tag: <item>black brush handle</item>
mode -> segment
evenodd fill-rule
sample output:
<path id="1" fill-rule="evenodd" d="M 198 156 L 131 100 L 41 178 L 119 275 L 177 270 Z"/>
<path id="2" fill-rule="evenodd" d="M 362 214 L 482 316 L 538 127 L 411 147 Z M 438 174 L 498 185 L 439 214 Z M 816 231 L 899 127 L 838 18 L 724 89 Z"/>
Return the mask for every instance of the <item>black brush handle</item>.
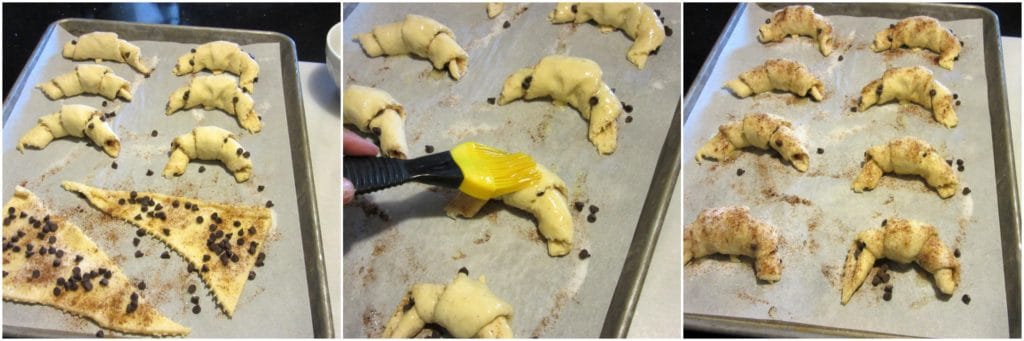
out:
<path id="1" fill-rule="evenodd" d="M 463 173 L 447 151 L 410 160 L 372 157 L 344 157 L 343 168 L 343 176 L 352 182 L 356 190 L 356 194 L 368 193 L 396 186 L 410 181 L 414 181 L 457 189 L 463 181 Z"/>

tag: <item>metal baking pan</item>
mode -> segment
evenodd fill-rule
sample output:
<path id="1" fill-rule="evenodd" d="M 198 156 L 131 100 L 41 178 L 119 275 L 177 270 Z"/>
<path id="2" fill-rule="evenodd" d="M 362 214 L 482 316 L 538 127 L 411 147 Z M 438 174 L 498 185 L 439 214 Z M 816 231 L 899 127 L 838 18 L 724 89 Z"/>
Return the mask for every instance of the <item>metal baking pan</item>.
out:
<path id="1" fill-rule="evenodd" d="M 272 335 L 330 338 L 334 336 L 323 258 L 294 42 L 287 36 L 273 32 L 149 24 L 83 19 L 62 19 L 50 25 L 4 103 L 4 192 L 9 195 L 16 184 L 22 184 L 38 194 L 54 212 L 65 213 L 115 259 L 130 278 L 147 279 L 150 288 L 143 295 L 170 318 L 192 328 L 192 337 L 264 337 Z M 77 180 L 102 187 L 153 190 L 211 200 L 255 205 L 271 199 L 275 202 L 275 229 L 267 244 L 267 266 L 255 269 L 260 277 L 247 283 L 234 318 L 229 318 L 215 308 L 204 285 L 200 285 L 202 315 L 193 315 L 186 306 L 188 299 L 184 287 L 187 283 L 200 284 L 197 278 L 185 272 L 186 264 L 176 257 L 158 264 L 155 255 L 166 248 L 158 241 L 145 237 L 138 248 L 148 256 L 137 259 L 130 258 L 135 227 L 105 218 L 85 202 L 59 188 L 60 180 Z M 145 80 L 124 64 L 102 62 L 133 83 L 134 102 L 116 102 L 104 111 L 117 110 L 118 115 L 110 121 L 123 142 L 122 154 L 115 160 L 96 150 L 84 150 L 85 141 L 59 139 L 43 150 L 27 150 L 23 155 L 14 150 L 14 143 L 39 116 L 56 111 L 60 104 L 85 104 L 100 108 L 103 97 L 82 96 L 50 102 L 35 87 L 36 82 L 51 76 L 37 73 L 69 70 L 75 62 L 61 58 L 59 48 L 69 37 L 95 31 L 111 31 L 141 47 L 144 58 L 158 54 L 155 72 Z M 260 80 L 253 95 L 266 126 L 258 135 L 246 135 L 233 118 L 220 112 L 161 114 L 169 91 L 184 84 L 189 76 L 175 77 L 169 72 L 181 52 L 160 54 L 155 51 L 216 40 L 228 40 L 252 49 L 261 65 Z M 286 162 L 255 162 L 254 178 L 239 185 L 217 163 L 206 163 L 212 170 L 199 175 L 192 164 L 184 176 L 166 180 L 159 176 L 167 155 L 150 149 L 168 145 L 167 141 L 199 124 L 220 126 L 241 136 L 241 143 L 267 159 Z M 18 305 L 4 302 L 4 337 L 87 337 L 96 331 L 96 325 L 47 307 Z M 41 176 L 12 166 L 18 164 L 38 165 L 45 171 Z M 146 168 L 158 171 L 152 178 L 142 175 Z M 149 129 L 159 130 L 159 137 L 150 138 Z M 111 169 L 112 160 L 121 164 L 119 171 Z M 26 322 L 26 318 L 42 320 L 45 324 Z M 256 191 L 256 185 L 266 185 L 266 192 Z"/>
<path id="2" fill-rule="evenodd" d="M 965 119 L 987 119 L 989 123 L 979 123 L 980 126 L 991 126 L 991 150 L 994 168 L 982 170 L 984 174 L 974 177 L 974 184 L 993 188 L 993 198 L 977 198 L 985 204 L 987 200 L 996 201 L 993 206 L 997 207 L 996 213 L 989 217 L 982 217 L 997 222 L 999 230 L 991 232 L 994 238 L 976 243 L 993 246 L 997 244 L 1002 248 L 989 250 L 976 249 L 964 251 L 987 255 L 986 260 L 1001 259 L 1002 278 L 974 278 L 975 283 L 981 280 L 990 280 L 1005 288 L 1005 293 L 997 293 L 997 297 L 1005 297 L 1007 335 L 1002 335 L 1017 338 L 1021 335 L 1019 233 L 1020 220 L 1016 176 L 1013 164 L 1014 154 L 1012 150 L 1005 86 L 998 27 L 998 18 L 990 11 L 974 6 L 927 4 L 830 4 L 822 3 L 813 5 L 817 13 L 826 16 L 871 17 L 897 20 L 914 15 L 926 15 L 934 17 L 944 22 L 971 19 L 980 20 L 982 25 L 979 36 L 972 36 L 967 43 L 975 42 L 973 48 L 978 69 L 983 69 L 986 77 L 966 77 L 961 81 L 953 81 L 955 88 L 966 89 L 972 87 L 987 86 L 987 98 L 974 101 L 987 102 L 988 116 L 973 116 L 980 113 L 963 111 L 959 115 Z M 839 291 L 827 292 L 824 301 L 813 301 L 814 297 L 812 293 L 809 303 L 807 297 L 760 297 L 747 295 L 744 299 L 755 304 L 763 304 L 769 316 L 764 316 L 763 312 L 750 313 L 762 317 L 739 316 L 705 313 L 712 308 L 703 305 L 693 306 L 688 304 L 698 300 L 696 296 L 686 301 L 687 287 L 705 285 L 709 282 L 688 282 L 684 277 L 684 327 L 688 329 L 747 335 L 787 337 L 822 336 L 871 337 L 894 336 L 891 334 L 915 335 L 926 334 L 910 326 L 896 333 L 885 333 L 868 329 L 873 326 L 869 324 L 861 328 L 848 328 L 829 324 L 834 322 L 809 324 L 787 319 L 785 313 L 776 312 L 773 301 L 797 300 L 804 302 L 802 310 L 818 309 L 822 305 L 839 305 Z M 725 72 L 732 74 L 734 70 L 722 71 L 721 65 L 733 58 L 744 58 L 722 54 L 734 44 L 745 44 L 732 41 L 751 37 L 738 38 L 737 32 L 750 33 L 764 17 L 750 18 L 750 11 L 765 12 L 769 13 L 787 5 L 785 4 L 741 4 L 737 8 L 698 75 L 696 81 L 687 93 L 684 111 L 684 124 L 693 124 L 695 118 L 700 118 L 708 113 L 696 110 L 704 96 L 711 96 L 718 92 L 729 93 L 719 85 L 708 83 L 711 78 L 720 79 L 720 73 Z M 699 186 L 685 187 L 691 194 L 710 191 L 737 191 L 738 176 L 724 178 L 727 183 L 737 182 L 730 188 L 704 188 Z M 798 282 L 822 281 L 818 275 L 803 275 L 789 273 L 783 280 L 775 285 Z M 691 169 L 693 161 L 688 159 L 685 166 L 693 176 L 699 176 L 719 166 L 731 170 L 736 165 L 711 166 L 706 163 L 702 167 Z M 850 108 L 841 104 L 833 107 L 824 105 L 829 101 L 827 96 L 820 110 L 826 112 L 817 118 L 834 119 L 838 116 L 834 111 Z M 703 208 L 703 204 L 695 202 L 684 203 L 685 220 L 690 221 L 696 216 L 696 212 Z M 918 62 L 933 69 L 938 68 L 922 59 L 911 55 L 895 58 L 904 60 L 896 62 L 905 64 Z M 963 305 L 959 300 L 962 292 L 959 288 L 957 295 L 948 301 L 939 303 L 950 309 L 958 309 L 955 305 Z M 891 306 L 894 302 L 888 305 L 876 303 L 879 312 L 898 313 L 901 308 L 897 306 Z M 691 157 L 703 141 L 687 143 L 683 153 Z M 841 50 L 836 53 L 857 53 L 856 45 L 865 43 L 863 36 L 870 33 L 858 32 L 860 38 L 852 43 L 855 48 L 851 50 Z M 822 250 L 837 249 L 844 253 L 848 244 L 821 244 Z M 768 46 L 764 58 L 774 57 L 783 48 Z M 848 96 L 847 92 L 859 92 L 858 86 L 855 90 L 841 89 L 830 95 L 840 98 Z M 929 315 L 934 320 L 943 321 L 947 318 L 953 318 L 951 314 L 945 314 L 941 316 Z M 918 307 L 936 299 L 930 297 L 922 297 L 919 303 L 913 306 Z M 964 148 L 961 146 L 952 146 L 955 141 L 943 141 L 942 148 Z M 817 229 L 833 229 L 838 227 L 828 221 Z M 863 286 L 857 295 L 871 295 L 871 289 Z M 876 78 L 883 68 L 864 72 Z M 801 62 L 813 64 L 820 60 L 825 59 L 818 54 L 816 58 Z M 971 294 L 985 295 L 983 288 L 974 288 Z M 836 322 L 853 316 L 831 315 Z M 811 49 L 810 44 L 802 42 L 790 42 L 790 44 L 803 44 L 802 49 Z M 795 185 L 788 189 L 796 191 L 812 192 Z M 810 65 L 813 73 L 817 66 L 819 71 L 825 68 L 820 65 Z M 975 147 L 988 150 L 988 144 L 984 143 Z M 721 297 L 723 304 L 736 298 Z M 957 322 L 949 325 L 961 325 L 965 320 L 957 318 Z M 791 115 L 790 119 L 807 119 L 798 115 Z M 915 277 L 914 271 L 899 276 Z M 956 64 L 959 70 L 967 69 L 964 64 Z M 968 224 L 973 229 L 983 229 L 984 227 Z M 758 285 L 753 291 L 761 290 L 766 285 Z M 814 107 L 817 103 L 803 103 L 797 105 L 808 105 Z M 862 77 L 845 73 L 843 77 Z M 708 131 L 694 132 L 701 136 Z M 943 239 L 948 240 L 954 236 L 946 235 Z M 980 230 L 972 230 L 971 234 L 978 234 Z M 838 34 L 838 38 L 847 38 L 842 34 Z M 985 277 L 976 271 L 975 276 Z M 842 262 L 842 255 L 835 261 Z M 833 54 L 829 59 L 835 59 L 837 55 Z M 829 88 L 829 80 L 823 79 Z M 855 154 L 852 158 L 858 158 L 861 154 Z M 767 305 L 772 305 L 772 310 L 767 309 Z M 983 314 L 968 314 L 975 317 Z M 788 267 L 794 266 L 787 260 Z M 976 300 L 970 306 L 975 308 Z M 958 236 L 956 243 L 962 242 Z M 908 189 L 919 185 L 912 184 Z M 959 63 L 965 63 L 963 57 Z M 744 112 L 735 112 L 740 116 Z M 913 117 L 906 120 L 918 120 Z M 757 211 L 756 205 L 750 205 Z M 912 315 L 907 311 L 908 319 Z M 796 111 L 805 110 L 797 107 Z M 848 235 L 846 241 L 853 237 Z M 775 98 L 769 95 L 764 98 Z M 722 109 L 728 111 L 735 108 Z M 770 159 L 765 154 L 764 159 Z M 760 155 L 752 158 L 759 159 Z M 926 278 L 922 275 L 917 277 Z"/>
<path id="3" fill-rule="evenodd" d="M 587 212 L 573 212 L 577 238 L 572 252 L 564 257 L 548 257 L 532 216 L 499 203 L 488 203 L 476 218 L 452 220 L 444 215 L 443 207 L 455 192 L 415 183 L 365 195 L 344 208 L 344 337 L 376 337 L 409 285 L 419 282 L 447 283 L 461 266 L 467 267 L 471 276 L 485 275 L 491 289 L 515 308 L 512 324 L 516 337 L 622 337 L 626 335 L 679 170 L 680 104 L 679 70 L 680 34 L 669 36 L 657 55 L 651 56 L 644 70 L 639 70 L 623 57 L 631 41 L 618 32 L 602 34 L 595 25 L 552 25 L 546 18 L 554 3 L 506 3 L 502 15 L 488 20 L 484 4 L 364 4 L 344 5 L 344 83 L 379 87 L 405 106 L 408 115 L 405 125 L 411 157 L 423 156 L 426 144 L 441 152 L 463 141 L 475 141 L 529 154 L 562 177 L 569 188 L 570 202 L 583 201 L 600 207 L 596 223 L 587 223 Z M 602 67 L 604 81 L 616 90 L 618 98 L 634 107 L 631 124 L 619 118 L 618 150 L 612 155 L 599 156 L 585 136 L 586 122 L 571 108 L 554 106 L 548 101 L 517 101 L 504 106 L 489 105 L 486 98 L 498 96 L 504 79 L 515 70 L 535 64 L 542 56 L 564 54 L 595 60 Z M 429 16 L 450 27 L 469 55 L 469 69 L 460 81 L 453 81 L 446 72 L 432 70 L 429 62 L 407 56 L 368 58 L 352 36 L 369 31 L 373 26 L 401 20 L 407 13 Z M 648 4 L 659 11 L 673 30 L 680 26 L 678 4 Z M 577 256 L 585 248 L 593 256 L 583 261 Z"/>

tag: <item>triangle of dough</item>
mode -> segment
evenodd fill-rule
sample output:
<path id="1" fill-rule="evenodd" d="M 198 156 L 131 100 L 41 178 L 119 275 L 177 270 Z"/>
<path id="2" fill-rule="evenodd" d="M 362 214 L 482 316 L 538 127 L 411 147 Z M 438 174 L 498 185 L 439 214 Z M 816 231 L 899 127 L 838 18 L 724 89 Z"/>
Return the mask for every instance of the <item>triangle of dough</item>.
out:
<path id="1" fill-rule="evenodd" d="M 260 254 L 273 223 L 272 211 L 268 208 L 207 202 L 192 198 L 178 197 L 146 192 L 111 191 L 88 186 L 80 183 L 65 181 L 63 185 L 64 189 L 81 194 L 95 207 L 107 214 L 125 220 L 166 244 L 184 258 L 195 268 L 226 314 L 232 316 L 249 275 Z M 244 234 L 242 245 L 237 243 L 239 234 Z M 151 200 L 150 205 L 143 212 L 144 203 Z M 214 214 L 221 222 L 215 221 Z"/>
<path id="2" fill-rule="evenodd" d="M 125 276 L 114 262 L 77 226 L 60 217 L 53 216 L 34 194 L 18 185 L 12 198 L 4 207 L 3 250 L 3 299 L 7 301 L 50 306 L 78 316 L 86 317 L 101 327 L 125 333 L 158 336 L 183 336 L 189 334 L 190 329 L 180 325 L 164 316 L 139 295 L 136 308 L 132 313 L 128 312 L 132 294 L 137 292 L 132 280 Z M 59 294 L 55 294 L 59 277 L 63 284 L 76 277 L 74 290 L 68 290 L 68 286 L 60 285 Z M 51 248 L 56 249 L 55 254 L 48 252 Z M 109 283 L 105 286 L 101 284 L 104 279 Z M 80 269 L 75 277 L 75 268 Z"/>

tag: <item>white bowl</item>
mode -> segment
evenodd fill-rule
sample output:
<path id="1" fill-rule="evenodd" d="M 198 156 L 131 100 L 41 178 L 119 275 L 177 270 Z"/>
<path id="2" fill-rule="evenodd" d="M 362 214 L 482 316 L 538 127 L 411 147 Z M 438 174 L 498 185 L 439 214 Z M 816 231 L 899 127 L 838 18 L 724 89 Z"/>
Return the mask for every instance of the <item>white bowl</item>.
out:
<path id="1" fill-rule="evenodd" d="M 341 35 L 341 21 L 330 29 L 326 39 L 326 55 L 327 67 L 333 79 L 340 88 L 341 84 L 340 80 L 341 78 L 340 59 L 342 46 Z"/>

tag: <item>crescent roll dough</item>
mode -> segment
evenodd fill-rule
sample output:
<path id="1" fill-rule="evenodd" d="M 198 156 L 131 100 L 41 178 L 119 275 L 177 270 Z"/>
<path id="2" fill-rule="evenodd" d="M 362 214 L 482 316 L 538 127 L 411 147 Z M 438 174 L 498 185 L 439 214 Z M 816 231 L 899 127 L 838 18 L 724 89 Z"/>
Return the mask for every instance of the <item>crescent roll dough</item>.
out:
<path id="1" fill-rule="evenodd" d="M 225 75 L 211 75 L 192 78 L 187 85 L 176 90 L 171 94 L 165 111 L 165 115 L 170 115 L 180 110 L 186 110 L 201 106 L 206 110 L 218 109 L 228 114 L 236 117 L 240 125 L 251 133 L 259 133 L 262 128 L 262 122 L 254 108 L 254 99 L 239 88 L 232 77 Z"/>
<path id="2" fill-rule="evenodd" d="M 599 25 L 602 32 L 611 32 L 617 29 L 621 30 L 634 41 L 627 53 L 627 59 L 642 70 L 649 55 L 656 53 L 666 38 L 664 25 L 652 8 L 642 3 L 558 3 L 554 11 L 548 14 L 548 19 L 555 24 L 572 22 L 577 24 L 581 24 L 593 20 Z"/>
<path id="3" fill-rule="evenodd" d="M 939 54 L 937 63 L 942 67 L 952 71 L 954 65 L 954 61 L 958 60 L 961 51 L 962 43 L 951 31 L 941 26 L 938 20 L 925 16 L 914 16 L 902 20 L 877 33 L 871 47 L 873 51 L 878 52 L 892 49 L 907 48 L 917 49 L 922 48 L 927 49 Z"/>
<path id="4" fill-rule="evenodd" d="M 81 36 L 76 40 L 64 44 L 62 52 L 63 57 L 75 60 L 94 60 L 98 63 L 102 60 L 112 61 L 127 64 L 137 71 L 143 74 L 148 75 L 152 72 L 152 68 L 144 64 L 141 59 L 141 53 L 139 48 L 123 39 L 119 39 L 117 33 L 107 32 L 92 32 Z"/>
<path id="5" fill-rule="evenodd" d="M 760 93 L 776 90 L 789 92 L 803 97 L 809 95 L 818 101 L 822 101 L 824 89 L 822 82 L 815 77 L 807 68 L 798 62 L 786 59 L 772 59 L 767 61 L 762 65 L 741 74 L 738 79 L 728 81 L 725 85 L 739 97 L 743 98 Z"/>
<path id="6" fill-rule="evenodd" d="M 344 114 L 343 123 L 353 125 L 361 131 L 378 135 L 383 154 L 390 158 L 406 159 L 408 155 L 408 149 L 404 129 L 404 123 L 406 115 L 403 106 L 394 99 L 386 92 L 378 89 L 356 85 L 351 85 L 345 89 L 343 96 L 343 110 Z"/>
<path id="7" fill-rule="evenodd" d="M 56 77 L 49 82 L 40 84 L 37 86 L 49 99 L 54 100 L 67 97 L 72 97 L 82 94 L 93 94 L 102 96 L 110 101 L 119 97 L 131 102 L 132 96 L 130 86 L 130 82 L 114 74 L 111 68 L 101 65 L 77 65 L 73 71 Z"/>
<path id="8" fill-rule="evenodd" d="M 177 76 L 199 72 L 205 69 L 210 70 L 216 74 L 226 71 L 239 77 L 240 86 L 246 93 L 253 93 L 254 83 L 257 82 L 260 69 L 258 64 L 252 55 L 242 50 L 238 44 L 226 41 L 215 41 L 198 46 L 179 58 L 172 71 Z"/>
<path id="9" fill-rule="evenodd" d="M 252 163 L 250 159 L 250 153 L 241 147 L 235 135 L 224 129 L 213 126 L 201 126 L 195 128 L 189 133 L 178 136 L 173 140 L 170 158 L 163 171 L 163 177 L 168 178 L 175 176 L 179 176 L 183 174 L 187 165 L 192 159 L 207 160 L 220 160 L 228 170 L 232 172 L 237 182 L 244 182 L 250 179 L 252 172 Z"/>
<path id="10" fill-rule="evenodd" d="M 410 338 L 416 336 L 427 323 L 434 323 L 444 328 L 453 336 L 459 338 L 513 338 L 509 322 L 513 312 L 511 305 L 494 295 L 487 286 L 483 275 L 477 280 L 470 279 L 466 273 L 460 272 L 450 284 L 418 283 L 413 285 L 398 305 L 395 312 L 387 323 L 381 338 Z"/>
<path id="11" fill-rule="evenodd" d="M 788 36 L 808 36 L 817 41 L 821 53 L 825 56 L 829 56 L 833 50 L 832 34 L 833 30 L 829 21 L 824 17 L 815 13 L 813 7 L 804 5 L 789 6 L 774 12 L 773 16 L 760 26 L 758 40 L 763 43 L 772 42 L 781 42 Z"/>
<path id="12" fill-rule="evenodd" d="M 929 185 L 936 189 L 941 198 L 948 198 L 955 194 L 958 187 L 958 179 L 952 168 L 936 151 L 933 147 L 922 140 L 912 137 L 905 137 L 894 139 L 885 144 L 872 147 L 865 152 L 865 160 L 862 170 L 852 185 L 853 191 L 858 192 L 874 189 L 877 185 L 880 178 L 884 173 L 909 174 L 923 177 Z"/>
<path id="13" fill-rule="evenodd" d="M 745 116 L 742 120 L 732 121 L 720 126 L 719 131 L 712 139 L 699 149 L 695 156 L 698 163 L 704 159 L 712 159 L 720 161 L 731 160 L 738 156 L 741 148 L 751 146 L 761 149 L 773 149 L 779 152 L 782 158 L 790 162 L 798 171 L 805 172 L 809 166 L 809 155 L 799 139 L 795 135 L 790 122 L 778 116 L 764 113 L 756 113 Z"/>
<path id="14" fill-rule="evenodd" d="M 121 146 L 119 139 L 105 121 L 103 112 L 85 105 L 63 105 L 59 111 L 42 117 L 38 120 L 38 124 L 27 133 L 20 138 L 17 149 L 22 152 L 25 147 L 43 149 L 53 140 L 67 136 L 82 137 L 87 137 L 104 150 L 111 157 L 117 157 Z"/>
<path id="15" fill-rule="evenodd" d="M 622 104 L 618 98 L 602 80 L 602 70 L 597 63 L 589 59 L 555 55 L 542 58 L 533 68 L 523 68 L 506 78 L 498 102 L 500 106 L 520 98 L 527 100 L 546 97 L 550 97 L 556 105 L 568 104 L 579 111 L 585 119 L 589 120 L 588 137 L 601 154 L 612 154 L 617 146 L 617 119 L 623 111 Z"/>
<path id="16" fill-rule="evenodd" d="M 687 225 L 684 231 L 684 265 L 695 259 L 717 253 L 734 256 L 746 256 L 754 258 L 756 277 L 762 280 L 773 282 L 781 280 L 782 262 L 777 253 L 779 240 L 775 228 L 770 225 L 757 220 L 750 215 L 748 206 L 731 206 L 718 208 L 704 209 L 693 223 Z"/>
<path id="17" fill-rule="evenodd" d="M 488 3 L 487 6 L 487 12 L 488 18 L 493 18 L 497 16 L 502 12 L 503 12 L 504 7 L 504 3 Z"/>
<path id="18" fill-rule="evenodd" d="M 531 213 L 537 221 L 540 233 L 547 241 L 548 252 L 550 256 L 564 256 L 571 251 L 574 237 L 573 220 L 569 209 L 567 188 L 563 180 L 545 167 L 538 164 L 537 168 L 541 175 L 540 180 L 532 185 L 519 191 L 510 193 L 497 198 L 506 204 Z M 472 218 L 488 200 L 477 199 L 460 192 L 445 208 L 448 216 L 452 218 L 459 216 Z"/>
<path id="19" fill-rule="evenodd" d="M 902 104 L 912 102 L 932 111 L 935 120 L 949 127 L 955 127 L 958 123 L 958 118 L 954 109 L 954 98 L 949 89 L 934 79 L 933 74 L 930 70 L 920 66 L 887 69 L 881 78 L 871 82 L 862 89 L 858 111 L 863 111 L 875 104 L 881 105 L 897 99 Z"/>
<path id="20" fill-rule="evenodd" d="M 933 275 L 936 285 L 941 292 L 948 295 L 954 292 L 960 281 L 960 265 L 953 253 L 939 238 L 936 228 L 930 225 L 916 221 L 896 218 L 886 219 L 883 227 L 870 229 L 860 232 L 848 251 L 844 267 L 842 297 L 842 304 L 847 304 L 851 297 L 865 280 L 874 264 L 879 259 L 889 259 L 902 264 L 914 262 Z"/>
<path id="21" fill-rule="evenodd" d="M 430 18 L 417 15 L 407 15 L 403 21 L 375 26 L 371 32 L 360 34 L 356 36 L 365 52 L 371 57 L 411 54 L 429 59 L 435 69 L 442 70 L 446 67 L 453 79 L 458 80 L 464 75 L 468 68 L 468 55 L 456 41 L 454 33 L 446 26 Z"/>

